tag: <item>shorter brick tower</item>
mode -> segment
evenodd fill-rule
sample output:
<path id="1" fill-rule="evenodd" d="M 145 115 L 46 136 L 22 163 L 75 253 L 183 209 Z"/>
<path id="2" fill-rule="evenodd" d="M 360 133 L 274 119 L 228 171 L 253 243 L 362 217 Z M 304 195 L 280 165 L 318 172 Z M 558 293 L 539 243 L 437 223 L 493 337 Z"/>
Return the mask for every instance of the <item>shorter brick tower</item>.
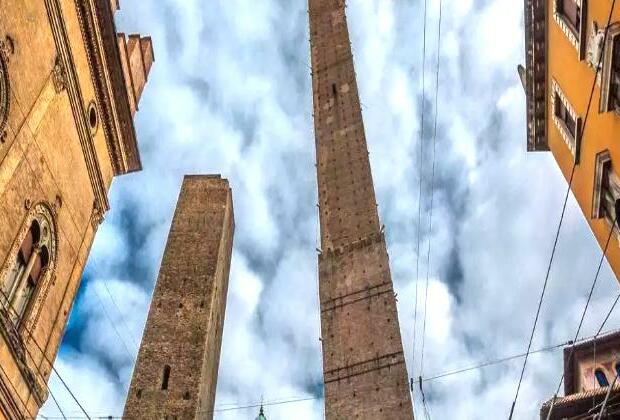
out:
<path id="1" fill-rule="evenodd" d="M 140 419 L 211 419 L 213 413 L 233 240 L 234 224 L 232 197 L 228 181 L 216 175 L 196 176 L 184 178 L 163 258 L 125 408 L 124 418 L 133 420 Z"/>

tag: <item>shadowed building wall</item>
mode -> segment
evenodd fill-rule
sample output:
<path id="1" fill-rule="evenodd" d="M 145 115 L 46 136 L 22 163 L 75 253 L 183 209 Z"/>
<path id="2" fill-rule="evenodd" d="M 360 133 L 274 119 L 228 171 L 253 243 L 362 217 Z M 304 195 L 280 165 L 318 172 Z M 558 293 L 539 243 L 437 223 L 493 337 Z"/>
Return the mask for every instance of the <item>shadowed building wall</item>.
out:
<path id="1" fill-rule="evenodd" d="M 182 186 L 163 258 L 125 408 L 124 419 L 211 419 L 213 412 L 233 241 L 234 223 L 232 196 L 228 181 L 217 176 L 186 176 Z"/>
<path id="2" fill-rule="evenodd" d="M 320 299 L 326 414 L 326 419 L 411 419 L 413 415 L 395 300 L 384 235 L 380 225 L 361 112 L 343 0 L 309 0 L 314 112 L 322 252 L 319 256 Z"/>

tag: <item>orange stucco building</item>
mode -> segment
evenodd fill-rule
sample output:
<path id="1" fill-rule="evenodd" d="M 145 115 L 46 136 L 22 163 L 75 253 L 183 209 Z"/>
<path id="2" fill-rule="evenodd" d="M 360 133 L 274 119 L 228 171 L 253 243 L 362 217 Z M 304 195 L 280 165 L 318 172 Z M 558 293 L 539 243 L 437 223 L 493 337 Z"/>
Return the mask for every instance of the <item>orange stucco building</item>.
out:
<path id="1" fill-rule="evenodd" d="M 526 67 L 520 69 L 527 97 L 527 151 L 551 151 L 566 179 L 570 180 L 574 165 L 571 189 L 599 244 L 604 247 L 615 217 L 614 203 L 620 196 L 620 107 L 620 4 L 612 11 L 612 1 L 572 0 L 525 0 L 525 27 Z M 620 277 L 620 238 L 616 231 L 607 250 L 607 257 L 616 277 Z M 595 76 L 598 80 L 593 91 L 589 113 L 586 117 Z M 611 23 L 606 31 L 611 11 Z"/>

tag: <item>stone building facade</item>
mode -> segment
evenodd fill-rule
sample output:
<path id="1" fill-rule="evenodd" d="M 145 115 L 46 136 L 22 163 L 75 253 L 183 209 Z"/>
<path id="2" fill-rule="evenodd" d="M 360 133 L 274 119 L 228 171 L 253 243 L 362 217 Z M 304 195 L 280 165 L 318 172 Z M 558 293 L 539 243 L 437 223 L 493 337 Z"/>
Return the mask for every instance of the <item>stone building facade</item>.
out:
<path id="1" fill-rule="evenodd" d="M 319 258 L 319 281 L 326 415 L 327 420 L 364 418 L 397 420 L 413 418 L 413 413 L 395 299 L 384 233 L 379 220 L 347 25 L 344 0 L 309 0 L 309 7 L 315 132 L 320 215 L 321 251 Z"/>
<path id="2" fill-rule="evenodd" d="M 197 176 L 185 176 L 179 197 L 162 262 L 124 413 L 125 419 L 162 419 L 171 420 L 212 419 L 213 413 L 233 241 L 234 223 L 232 196 L 228 181 L 217 176 Z"/>
<path id="3" fill-rule="evenodd" d="M 42 0 L 38 1 L 2 1 L 0 5 L 0 419 L 34 418 L 48 396 L 47 384 L 96 230 L 109 207 L 107 195 L 113 177 L 142 169 L 132 119 L 154 58 L 151 39 L 135 35 L 128 38 L 115 30 L 114 14 L 118 7 L 114 0 Z"/>

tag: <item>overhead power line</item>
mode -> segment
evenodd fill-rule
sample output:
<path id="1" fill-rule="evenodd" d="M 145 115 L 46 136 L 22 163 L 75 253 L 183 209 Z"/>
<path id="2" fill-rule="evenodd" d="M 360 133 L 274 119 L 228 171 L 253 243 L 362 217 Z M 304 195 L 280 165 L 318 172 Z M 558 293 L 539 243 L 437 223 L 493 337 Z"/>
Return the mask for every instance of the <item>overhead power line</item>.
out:
<path id="1" fill-rule="evenodd" d="M 548 265 L 532 329 L 529 340 L 526 354 L 521 371 L 514 398 L 510 409 L 509 420 L 512 420 L 512 418 L 520 390 L 532 344 L 547 287 L 551 269 L 556 251 L 560 233 L 566 210 L 567 205 L 576 169 L 577 159 L 573 163 L 563 204 L 560 218 L 556 232 L 551 254 Z M 581 131 L 580 136 L 581 142 L 585 141 L 584 135 L 590 113 L 593 96 L 606 45 L 609 28 L 615 6 L 616 0 L 613 0 L 609 14 L 607 25 L 605 29 L 602 49 L 595 72 L 583 125 Z"/>
<path id="2" fill-rule="evenodd" d="M 421 231 L 421 221 L 423 178 L 423 173 L 422 168 L 423 162 L 424 140 L 426 91 L 425 86 L 426 58 L 426 39 L 427 17 L 427 0 L 424 0 L 423 40 L 422 63 L 422 99 L 420 120 L 421 118 L 419 145 L 419 157 L 418 161 L 419 181 L 418 207 L 417 230 L 416 261 L 415 296 L 413 334 L 412 345 L 411 372 L 412 376 L 411 381 L 411 390 L 413 393 L 413 379 L 415 364 L 415 353 L 417 333 L 418 296 L 419 270 L 420 243 Z"/>
<path id="3" fill-rule="evenodd" d="M 263 407 L 293 404 L 302 402 L 319 400 L 321 397 L 301 397 L 299 398 L 293 398 L 253 403 L 244 405 L 240 405 L 222 408 L 215 408 L 212 412 L 224 412 L 242 410 Z M 117 420 L 115 419 L 134 420 L 130 418 L 114 415 L 94 416 L 89 419 L 102 419 Z M 85 419 L 85 416 L 69 416 L 65 419 Z M 52 420 L 54 419 L 58 419 L 61 417 L 47 416 L 40 416 L 44 419 Z M 199 413 L 206 413 L 209 411 L 199 411 Z"/>
<path id="4" fill-rule="evenodd" d="M 421 349 L 420 376 L 423 376 L 424 366 L 425 334 L 426 329 L 427 311 L 428 291 L 430 271 L 431 261 L 432 235 L 433 208 L 434 192 L 434 184 L 436 160 L 436 145 L 438 118 L 438 105 L 439 83 L 440 66 L 441 62 L 440 58 L 441 46 L 442 12 L 442 0 L 439 0 L 438 35 L 437 46 L 435 92 L 434 132 L 433 133 L 432 166 L 430 188 L 430 206 L 429 223 L 427 259 L 427 266 L 425 292 L 422 342 Z"/>
<path id="5" fill-rule="evenodd" d="M 447 371 L 430 376 L 422 379 L 422 382 L 427 382 L 480 369 L 504 363 L 522 358 L 526 356 L 526 353 L 521 353 L 500 358 L 488 360 L 474 365 Z M 548 352 L 556 350 L 573 344 L 575 341 L 571 340 L 560 343 L 540 348 L 530 351 L 529 355 L 534 354 Z M 600 328 L 596 335 L 582 338 L 576 341 L 577 343 L 588 341 L 601 335 L 601 330 Z M 608 331 L 602 334 L 609 334 L 617 332 L 620 332 L 620 328 Z"/>
<path id="6" fill-rule="evenodd" d="M 41 353 L 42 356 L 47 362 L 50 366 L 52 370 L 57 376 L 72 398 L 80 408 L 86 417 L 86 418 L 90 418 L 86 412 L 83 407 L 75 396 L 75 395 L 57 370 L 54 365 L 49 359 L 43 349 L 32 334 L 32 328 L 30 329 L 26 329 L 23 331 L 27 332 L 28 338 L 30 340 L 34 343 Z M 60 413 L 64 416 L 63 410 L 61 409 L 59 404 L 56 398 L 54 397 L 52 392 L 47 383 L 44 384 L 55 402 Z M 23 345 L 24 348 L 27 354 L 34 363 L 36 361 L 30 352 L 30 350 L 27 345 Z M 7 303 L 8 302 L 8 298 L 4 291 L 0 290 L 0 292 Z M 41 376 L 40 368 L 38 366 L 37 369 Z M 11 382 L 11 386 L 14 387 L 14 386 Z"/>
<path id="7" fill-rule="evenodd" d="M 583 324 L 594 290 L 595 289 L 602 265 L 605 258 L 608 247 L 614 232 L 617 221 L 617 216 L 615 216 L 611 227 L 598 265 L 595 276 L 590 289 L 576 332 L 576 336 L 578 336 Z M 564 380 L 564 373 L 563 371 L 557 387 L 546 419 L 549 420 L 556 400 L 562 384 Z M 574 355 L 575 345 L 574 343 L 571 347 L 568 359 L 571 360 Z M 615 308 L 616 302 L 614 302 L 604 322 L 611 316 L 611 312 Z M 616 201 L 616 208 L 620 208 L 619 204 L 620 200 Z"/>

